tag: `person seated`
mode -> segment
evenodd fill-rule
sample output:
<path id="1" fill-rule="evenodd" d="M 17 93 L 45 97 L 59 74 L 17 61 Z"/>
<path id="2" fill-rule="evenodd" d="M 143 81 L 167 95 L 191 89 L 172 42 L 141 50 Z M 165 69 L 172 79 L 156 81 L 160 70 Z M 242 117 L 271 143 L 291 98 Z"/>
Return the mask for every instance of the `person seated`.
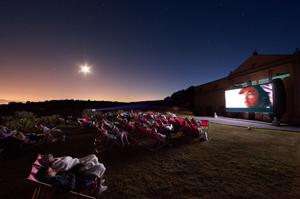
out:
<path id="1" fill-rule="evenodd" d="M 160 126 L 157 121 L 154 121 L 152 125 L 152 127 L 157 128 L 161 127 Z"/>
<path id="2" fill-rule="evenodd" d="M 97 190 L 91 190 L 96 187 L 95 185 L 97 182 L 97 177 L 93 175 L 89 175 L 82 172 L 82 170 L 83 164 L 78 164 L 71 169 L 67 171 L 57 172 L 56 170 L 51 167 L 45 167 L 40 169 L 36 174 L 36 178 L 40 181 L 47 183 L 55 187 L 55 188 L 59 188 L 68 191 L 74 191 L 79 192 L 88 191 L 93 195 L 97 195 L 103 192 L 108 188 L 104 185 L 100 185 L 100 188 Z M 102 180 L 101 184 L 103 184 L 105 180 Z"/>
<path id="3" fill-rule="evenodd" d="M 127 132 L 131 132 L 134 131 L 135 127 L 135 123 L 131 121 L 130 121 L 126 123 L 125 129 Z"/>
<path id="4" fill-rule="evenodd" d="M 177 117 L 176 114 L 169 112 L 166 113 L 167 117 L 172 118 L 176 118 Z"/>
<path id="5" fill-rule="evenodd" d="M 101 123 L 100 127 L 98 123 L 96 126 L 96 127 L 99 131 L 101 134 L 101 135 L 105 136 L 110 139 L 115 140 L 117 140 L 117 137 L 114 135 L 108 132 L 108 130 L 104 127 L 104 123 Z"/>
<path id="6" fill-rule="evenodd" d="M 161 115 L 161 119 L 160 117 L 161 122 L 165 124 L 168 123 L 167 117 L 165 115 Z"/>
<path id="7" fill-rule="evenodd" d="M 114 125 L 109 122 L 108 120 L 104 119 L 103 118 L 102 123 L 106 129 L 111 130 L 112 130 L 112 129 Z"/>
<path id="8" fill-rule="evenodd" d="M 180 117 L 176 118 L 177 122 L 181 123 L 180 124 L 181 126 L 184 121 L 184 118 L 178 118 Z"/>
<path id="9" fill-rule="evenodd" d="M 19 140 L 27 143 L 28 142 L 28 138 L 24 135 L 25 134 L 20 131 L 14 130 L 11 132 L 14 133 L 10 136 L 12 137 Z"/>
<path id="10" fill-rule="evenodd" d="M 127 145 L 126 146 L 130 145 L 130 143 L 128 139 L 128 132 L 124 130 L 121 132 L 121 139 L 123 146 Z"/>
<path id="11" fill-rule="evenodd" d="M 193 117 L 191 120 L 191 123 L 194 125 L 200 125 L 199 121 L 198 123 Z"/>
<path id="12" fill-rule="evenodd" d="M 51 143 L 53 142 L 60 141 L 58 140 L 65 142 L 66 138 L 66 137 L 61 129 L 55 128 L 57 127 L 52 128 L 48 128 L 48 127 L 42 124 L 39 124 L 35 126 L 37 128 L 42 131 L 43 134 L 46 141 Z"/>
<path id="13" fill-rule="evenodd" d="M 206 132 L 201 128 L 201 125 L 196 122 L 197 121 L 193 119 L 189 120 L 187 117 L 185 120 L 185 128 L 183 128 L 187 131 L 185 132 L 189 132 L 191 136 L 195 138 L 199 138 L 204 141 L 208 141 L 208 137 Z"/>
<path id="14" fill-rule="evenodd" d="M 93 180 L 93 182 L 97 179 L 99 180 L 98 183 L 100 182 L 99 186 L 99 192 L 104 192 L 108 186 L 102 185 L 104 181 L 103 176 L 106 169 L 103 164 L 99 162 L 97 156 L 93 154 L 80 158 L 75 158 L 68 156 L 58 157 L 54 158 L 52 154 L 47 155 L 43 155 L 39 162 L 44 168 L 41 172 L 39 181 L 40 180 L 58 187 L 68 190 L 74 190 L 79 187 L 80 188 L 86 188 Z"/>
<path id="15" fill-rule="evenodd" d="M 13 131 L 9 129 L 6 127 L 2 127 L 2 129 L 0 131 L 0 139 L 6 139 L 10 138 L 18 140 L 26 143 L 28 142 L 28 138 L 20 131 L 14 130 Z"/>
<path id="16" fill-rule="evenodd" d="M 176 130 L 180 129 L 180 125 L 179 121 L 175 118 L 170 118 L 169 117 L 168 122 L 173 125 L 174 129 L 174 131 L 178 131 Z"/>
<path id="17" fill-rule="evenodd" d="M 80 126 L 88 126 L 92 125 L 93 122 L 92 121 L 90 117 L 86 116 L 82 117 L 84 118 L 78 118 L 77 120 Z"/>
<path id="18" fill-rule="evenodd" d="M 5 127 L 1 127 L 0 132 L 0 139 L 5 139 L 12 136 L 14 134 L 13 131 L 12 132 L 9 128 Z"/>
<path id="19" fill-rule="evenodd" d="M 181 127 L 180 127 L 183 133 L 187 135 L 191 135 L 191 127 L 188 121 L 186 120 L 184 120 L 181 125 Z"/>
<path id="20" fill-rule="evenodd" d="M 33 133 L 28 133 L 27 132 L 26 137 L 29 143 L 37 143 L 44 139 L 45 136 L 43 134 Z"/>
<path id="21" fill-rule="evenodd" d="M 127 145 L 129 144 L 128 140 L 127 133 L 126 131 L 122 131 L 115 125 L 114 125 L 111 131 L 114 136 L 115 136 L 120 140 L 121 140 L 123 146 Z"/>
<path id="22" fill-rule="evenodd" d="M 66 136 L 64 132 L 62 130 L 55 127 L 53 127 L 50 132 L 52 136 L 56 139 L 57 142 L 58 140 L 61 141 L 65 142 L 66 140 Z"/>
<path id="23" fill-rule="evenodd" d="M 148 128 L 146 124 L 142 123 L 136 123 L 136 130 L 138 133 L 142 133 L 141 134 L 150 136 L 154 134 L 146 128 Z"/>
<path id="24" fill-rule="evenodd" d="M 164 123 L 160 120 L 159 119 L 157 124 L 160 125 L 157 128 L 158 132 L 164 135 L 165 137 L 165 141 L 169 143 L 170 143 L 172 138 L 171 133 L 175 132 L 174 131 L 174 128 L 172 124 L 168 123 Z"/>
<path id="25" fill-rule="evenodd" d="M 51 129 L 46 126 L 42 124 L 37 124 L 35 127 L 41 131 L 42 131 L 42 133 L 46 135 L 51 133 Z"/>
<path id="26" fill-rule="evenodd" d="M 65 121 L 66 124 L 74 124 L 73 116 L 71 115 L 67 116 L 67 117 Z"/>
<path id="27" fill-rule="evenodd" d="M 160 134 L 154 126 L 152 129 L 151 127 L 151 133 L 156 136 L 159 140 L 165 142 L 167 138 L 167 136 L 161 133 Z"/>
<path id="28" fill-rule="evenodd" d="M 7 154 L 15 155 L 19 155 L 23 153 L 21 152 L 24 152 L 24 147 L 26 147 L 29 143 L 27 138 L 22 132 L 15 130 L 11 130 L 6 127 L 2 128 L 1 127 L 1 132 L 0 139 L 1 143 L 0 143 L 2 150 L 2 151 L 6 151 Z"/>

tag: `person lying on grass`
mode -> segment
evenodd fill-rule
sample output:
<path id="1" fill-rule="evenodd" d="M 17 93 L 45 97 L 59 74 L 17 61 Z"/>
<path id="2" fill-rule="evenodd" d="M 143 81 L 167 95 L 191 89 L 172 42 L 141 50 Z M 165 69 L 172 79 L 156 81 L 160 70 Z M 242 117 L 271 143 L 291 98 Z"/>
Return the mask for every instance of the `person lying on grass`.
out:
<path id="1" fill-rule="evenodd" d="M 2 127 L 0 130 L 0 140 L 4 140 L 2 141 L 9 140 L 14 140 L 20 142 L 20 143 L 31 144 L 37 143 L 41 138 L 43 136 L 39 136 L 39 134 L 33 133 L 28 133 L 24 134 L 23 132 L 16 130 L 10 130 L 10 129 L 6 127 Z"/>
<path id="2" fill-rule="evenodd" d="M 102 184 L 104 183 L 103 175 L 106 169 L 103 164 L 99 162 L 97 156 L 92 154 L 81 158 L 74 158 L 70 156 L 58 157 L 54 158 L 52 154 L 42 156 L 39 162 L 44 168 L 39 171 L 37 175 L 37 179 L 50 184 L 56 187 L 61 188 L 67 190 L 81 191 L 86 189 L 97 182 L 97 186 L 96 194 L 104 192 L 108 187 Z"/>
<path id="3" fill-rule="evenodd" d="M 14 138 L 18 140 L 25 141 L 27 141 L 26 137 L 22 132 L 15 130 L 11 130 L 6 127 L 2 127 L 0 130 L 0 139 Z"/>
<path id="4" fill-rule="evenodd" d="M 52 142 L 61 141 L 65 142 L 66 138 L 66 137 L 62 130 L 55 127 L 53 128 L 49 128 L 46 126 L 42 124 L 38 124 L 34 126 L 36 127 L 36 128 L 40 130 L 45 137 L 45 139 L 46 141 L 51 143 Z"/>

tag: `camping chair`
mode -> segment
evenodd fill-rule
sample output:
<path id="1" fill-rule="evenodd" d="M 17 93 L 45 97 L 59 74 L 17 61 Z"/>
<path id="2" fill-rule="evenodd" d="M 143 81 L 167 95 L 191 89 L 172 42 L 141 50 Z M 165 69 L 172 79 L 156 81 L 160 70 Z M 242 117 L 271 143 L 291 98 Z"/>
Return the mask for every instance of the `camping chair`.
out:
<path id="1" fill-rule="evenodd" d="M 33 192 L 32 199 L 48 199 L 52 198 L 59 199 L 96 199 L 96 197 L 95 197 L 72 191 L 66 191 L 57 189 L 54 187 L 46 183 L 37 180 L 35 176 L 39 169 L 43 168 L 43 167 L 39 162 L 39 160 L 43 157 L 40 154 L 35 161 L 32 165 L 32 168 L 30 173 L 27 179 L 28 180 L 35 185 L 34 194 Z"/>
<path id="2" fill-rule="evenodd" d="M 200 123 L 203 129 L 206 133 L 208 133 L 209 127 L 209 120 L 200 120 Z"/>
<path id="3" fill-rule="evenodd" d="M 93 123 L 91 119 L 89 118 L 83 117 L 85 118 L 78 118 L 77 120 L 79 125 L 83 127 L 87 127 L 92 125 Z"/>
<path id="4" fill-rule="evenodd" d="M 168 144 L 167 142 L 160 139 L 159 138 L 156 134 L 156 133 L 151 130 L 137 125 L 135 130 L 134 133 L 130 133 L 132 134 L 137 134 L 141 136 L 137 136 L 135 137 L 137 138 L 132 138 L 135 136 L 130 136 L 129 135 L 130 139 L 134 139 L 134 141 L 137 145 L 142 147 L 150 151 L 155 151 L 163 147 Z M 138 139 L 137 139 L 138 137 L 140 138 Z"/>
<path id="5" fill-rule="evenodd" d="M 209 125 L 209 121 L 207 120 L 200 120 L 200 123 L 204 132 L 204 136 L 203 139 L 204 141 L 208 141 L 208 135 Z"/>

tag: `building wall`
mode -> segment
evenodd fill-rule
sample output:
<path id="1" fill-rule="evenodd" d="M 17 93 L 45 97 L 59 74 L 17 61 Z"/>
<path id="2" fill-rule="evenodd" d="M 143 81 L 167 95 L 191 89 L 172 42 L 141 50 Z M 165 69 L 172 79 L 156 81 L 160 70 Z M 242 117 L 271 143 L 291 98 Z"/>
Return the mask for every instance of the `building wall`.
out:
<path id="1" fill-rule="evenodd" d="M 236 117 L 248 119 L 252 119 L 266 121 L 270 122 L 271 120 L 269 114 L 263 113 L 230 113 L 226 112 L 225 107 L 225 91 L 233 87 L 233 85 L 245 82 L 257 81 L 268 78 L 271 81 L 273 77 L 283 73 L 289 73 L 291 77 L 284 78 L 283 80 L 287 95 L 287 110 L 282 118 L 282 122 L 286 122 L 292 124 L 300 125 L 300 54 L 292 56 L 290 59 L 286 59 L 282 61 L 278 61 L 269 65 L 262 66 L 260 70 L 258 70 L 254 67 L 252 71 L 251 70 L 246 73 L 235 75 L 229 75 L 228 77 L 196 87 L 195 89 L 193 111 L 198 115 L 202 115 L 213 116 L 214 112 L 220 115 L 231 117 Z"/>
<path id="2" fill-rule="evenodd" d="M 291 107 L 291 111 L 292 110 L 290 119 L 292 124 L 300 125 L 300 55 L 296 56 L 294 61 L 293 68 L 293 85 L 291 89 L 293 90 L 293 99 Z"/>
<path id="3" fill-rule="evenodd" d="M 194 101 L 194 112 L 199 115 L 204 115 L 211 116 L 216 112 L 220 115 L 224 115 L 226 114 L 225 109 L 225 96 L 224 94 L 227 87 L 228 89 L 229 83 L 229 82 L 227 78 L 226 78 L 201 86 L 195 88 Z"/>

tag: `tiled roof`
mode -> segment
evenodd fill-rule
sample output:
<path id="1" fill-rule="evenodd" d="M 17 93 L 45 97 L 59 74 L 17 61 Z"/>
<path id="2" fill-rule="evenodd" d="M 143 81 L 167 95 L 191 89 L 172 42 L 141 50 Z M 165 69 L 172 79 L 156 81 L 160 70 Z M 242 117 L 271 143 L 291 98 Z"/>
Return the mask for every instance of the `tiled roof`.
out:
<path id="1" fill-rule="evenodd" d="M 292 55 L 253 55 L 250 57 L 245 61 L 236 69 L 229 75 L 233 75 L 241 73 L 246 72 L 253 70 L 256 70 L 263 67 L 268 66 L 275 64 L 277 63 L 275 62 L 287 61 L 290 57 L 291 59 Z"/>

